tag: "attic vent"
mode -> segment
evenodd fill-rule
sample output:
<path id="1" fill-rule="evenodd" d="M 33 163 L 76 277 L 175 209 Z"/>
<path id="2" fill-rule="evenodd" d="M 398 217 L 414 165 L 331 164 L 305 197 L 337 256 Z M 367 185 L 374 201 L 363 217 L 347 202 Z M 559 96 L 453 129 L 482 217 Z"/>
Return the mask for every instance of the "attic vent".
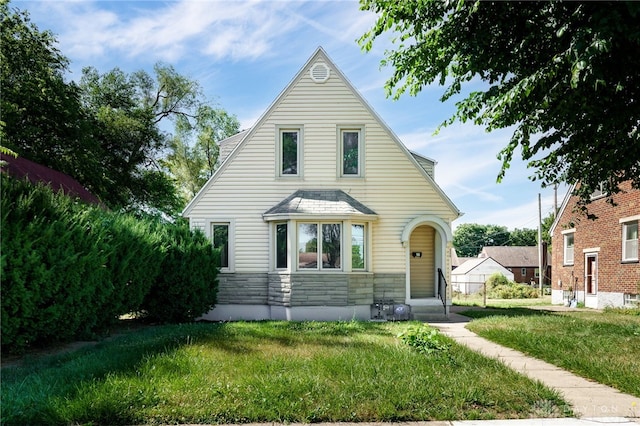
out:
<path id="1" fill-rule="evenodd" d="M 326 82 L 329 78 L 330 74 L 330 70 L 326 64 L 322 63 L 316 63 L 311 67 L 310 71 L 310 75 L 312 80 L 317 83 L 322 83 Z"/>

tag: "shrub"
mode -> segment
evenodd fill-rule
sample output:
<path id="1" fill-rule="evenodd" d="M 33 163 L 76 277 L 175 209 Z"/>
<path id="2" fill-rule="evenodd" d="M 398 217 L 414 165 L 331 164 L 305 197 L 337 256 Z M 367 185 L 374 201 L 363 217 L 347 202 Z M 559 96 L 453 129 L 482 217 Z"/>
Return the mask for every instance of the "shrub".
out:
<path id="1" fill-rule="evenodd" d="M 490 298 L 503 299 L 512 299 L 535 298 L 539 297 L 538 290 L 525 284 L 518 284 L 512 281 L 509 281 L 503 274 L 497 273 L 493 273 L 486 282 L 487 292 L 487 296 Z"/>
<path id="2" fill-rule="evenodd" d="M 218 255 L 204 235 L 191 233 L 186 224 L 167 224 L 156 218 L 140 218 L 107 211 L 80 203 L 45 186 L 36 186 L 1 174 L 0 201 L 2 250 L 0 254 L 2 351 L 18 353 L 31 346 L 94 336 L 107 330 L 121 315 L 139 311 L 146 305 L 151 315 L 170 322 L 191 320 L 211 308 L 215 302 Z"/>
<path id="3" fill-rule="evenodd" d="M 423 325 L 409 328 L 398 335 L 401 341 L 415 349 L 419 352 L 425 354 L 431 354 L 448 350 L 450 345 L 442 335 L 436 329 Z"/>
<path id="4" fill-rule="evenodd" d="M 200 232 L 190 231 L 186 225 L 176 224 L 159 228 L 155 231 L 160 235 L 165 252 L 161 266 L 162 272 L 158 277 L 142 304 L 142 308 L 149 318 L 162 322 L 183 322 L 192 321 L 212 309 L 216 302 L 218 265 L 220 264 L 219 251 L 213 249 L 211 242 Z"/>

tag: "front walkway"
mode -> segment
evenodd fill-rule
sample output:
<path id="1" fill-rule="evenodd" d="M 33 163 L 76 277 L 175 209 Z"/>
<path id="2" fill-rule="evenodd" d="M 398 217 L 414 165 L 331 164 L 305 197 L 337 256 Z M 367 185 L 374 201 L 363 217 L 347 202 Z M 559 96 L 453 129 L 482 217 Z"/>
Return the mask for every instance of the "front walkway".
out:
<path id="1" fill-rule="evenodd" d="M 640 418 L 640 398 L 623 393 L 608 386 L 584 379 L 551 364 L 525 355 L 515 350 L 494 343 L 477 335 L 465 327 L 471 319 L 451 311 L 449 321 L 429 323 L 434 327 L 458 342 L 486 356 L 498 359 L 513 369 L 527 376 L 561 392 L 565 400 L 571 404 L 571 408 L 577 417 L 613 417 Z"/>

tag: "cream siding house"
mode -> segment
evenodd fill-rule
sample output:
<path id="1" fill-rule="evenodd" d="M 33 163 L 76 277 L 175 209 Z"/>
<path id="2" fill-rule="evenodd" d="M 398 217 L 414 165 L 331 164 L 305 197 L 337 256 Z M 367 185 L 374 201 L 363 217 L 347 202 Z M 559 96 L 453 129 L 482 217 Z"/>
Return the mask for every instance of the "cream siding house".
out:
<path id="1" fill-rule="evenodd" d="M 223 252 L 217 306 L 203 318 L 213 320 L 261 319 L 310 319 L 327 320 L 370 319 L 373 303 L 383 301 L 409 305 L 415 317 L 430 312 L 448 313 L 451 297 L 443 282 L 450 281 L 451 222 L 460 216 L 459 211 L 433 180 L 435 161 L 409 151 L 371 108 L 320 47 L 252 128 L 221 142 L 221 162 L 219 168 L 184 210 L 192 228 L 202 229 Z"/>

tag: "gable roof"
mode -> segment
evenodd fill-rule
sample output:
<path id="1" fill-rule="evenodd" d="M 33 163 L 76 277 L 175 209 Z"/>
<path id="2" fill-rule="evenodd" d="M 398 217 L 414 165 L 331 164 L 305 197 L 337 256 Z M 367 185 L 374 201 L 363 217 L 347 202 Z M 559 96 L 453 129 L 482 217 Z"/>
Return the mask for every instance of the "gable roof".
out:
<path id="1" fill-rule="evenodd" d="M 266 219 L 273 219 L 292 216 L 311 215 L 316 215 L 320 214 L 324 217 L 367 216 L 371 218 L 377 217 L 375 212 L 341 190 L 298 190 L 290 196 L 267 211 L 262 215 Z"/>
<path id="2" fill-rule="evenodd" d="M 268 118 L 306 72 L 314 62 L 321 61 L 338 77 L 376 120 L 385 131 L 404 153 L 417 169 L 431 185 L 436 192 L 456 216 L 456 218 L 463 215 L 449 198 L 435 182 L 433 178 L 403 144 L 397 136 L 373 109 L 328 56 L 322 47 L 318 47 L 314 53 L 307 61 L 281 93 L 277 97 L 257 121 L 253 127 L 246 131 L 233 136 L 227 140 L 225 150 L 230 150 L 229 154 L 224 157 L 224 161 L 195 196 L 187 205 L 181 214 L 188 215 L 193 207 L 209 189 L 225 169 L 236 154 Z"/>
<path id="3" fill-rule="evenodd" d="M 506 267 L 538 267 L 539 260 L 538 257 L 538 246 L 484 246 L 478 257 L 485 258 L 492 258 L 503 266 Z"/>
<path id="4" fill-rule="evenodd" d="M 246 134 L 251 129 L 246 129 L 219 142 L 219 150 L 218 163 L 221 164 L 226 160 L 236 147 L 242 140 Z"/>
<path id="5" fill-rule="evenodd" d="M 505 269 L 503 265 L 502 265 L 491 257 L 486 257 L 484 258 L 474 258 L 470 259 L 463 263 L 450 273 L 453 275 L 462 275 L 466 274 L 485 262 L 491 262 L 495 263 Z"/>
<path id="6" fill-rule="evenodd" d="M 560 219 L 569 202 L 575 188 L 576 184 L 572 184 L 568 190 L 556 214 L 556 216 L 549 230 L 549 236 L 553 236 L 554 231 L 557 226 Z"/>
<path id="7" fill-rule="evenodd" d="M 20 156 L 14 157 L 10 155 L 0 154 L 0 160 L 7 164 L 2 166 L 2 170 L 14 178 L 25 179 L 33 184 L 42 183 L 46 184 L 56 192 L 62 192 L 68 196 L 93 204 L 101 204 L 100 200 L 75 179 L 68 175 L 40 164 L 34 162 Z"/>

